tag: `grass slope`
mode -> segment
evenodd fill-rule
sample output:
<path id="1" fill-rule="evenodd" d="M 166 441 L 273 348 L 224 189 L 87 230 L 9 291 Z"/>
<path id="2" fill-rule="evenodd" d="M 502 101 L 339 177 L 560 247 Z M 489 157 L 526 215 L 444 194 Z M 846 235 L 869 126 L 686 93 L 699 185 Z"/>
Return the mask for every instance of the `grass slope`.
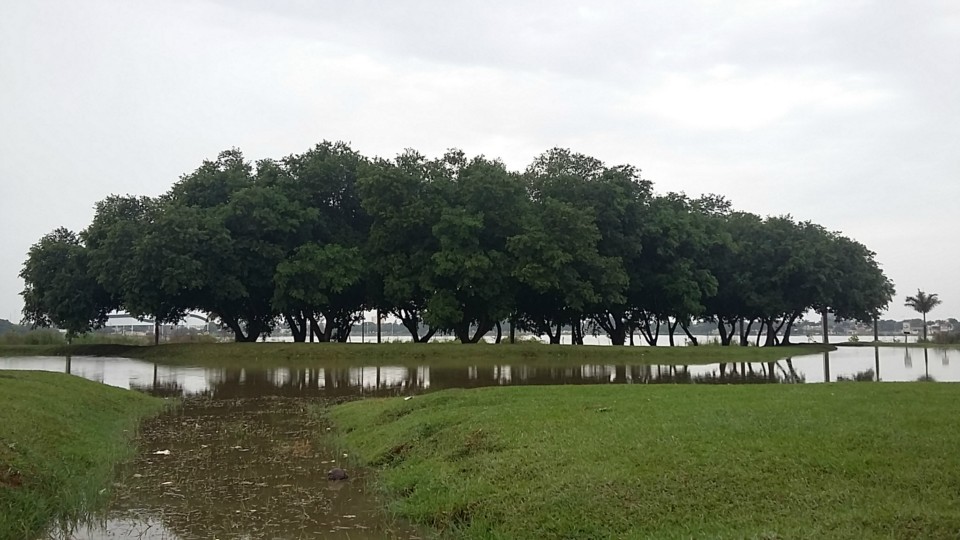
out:
<path id="1" fill-rule="evenodd" d="M 53 520 L 75 518 L 105 502 L 107 494 L 102 489 L 109 486 L 115 464 L 131 454 L 129 442 L 140 418 L 160 410 L 164 405 L 163 400 L 66 375 L 42 372 L 0 371 L 0 539 L 34 538 Z"/>
<path id="2" fill-rule="evenodd" d="M 367 344 L 331 343 L 190 343 L 153 346 L 112 345 L 32 346 L 0 346 L 0 356 L 82 355 L 131 357 L 174 365 L 190 365 L 208 367 L 243 367 L 248 368 L 374 365 L 400 365 L 477 366 L 521 362 L 526 364 L 547 363 L 551 365 L 576 364 L 703 364 L 719 362 L 763 362 L 834 349 L 820 345 L 802 345 L 786 347 L 619 347 L 546 345 L 533 343 L 464 345 L 456 343 L 433 343 L 425 344 L 403 343 Z"/>
<path id="3" fill-rule="evenodd" d="M 462 538 L 958 538 L 960 527 L 960 384 L 838 384 L 783 386 L 619 386 L 496 388 L 446 391 L 405 400 L 397 398 L 346 403 L 325 412 L 339 430 L 342 445 L 362 464 L 381 468 L 381 480 L 397 514 Z"/>

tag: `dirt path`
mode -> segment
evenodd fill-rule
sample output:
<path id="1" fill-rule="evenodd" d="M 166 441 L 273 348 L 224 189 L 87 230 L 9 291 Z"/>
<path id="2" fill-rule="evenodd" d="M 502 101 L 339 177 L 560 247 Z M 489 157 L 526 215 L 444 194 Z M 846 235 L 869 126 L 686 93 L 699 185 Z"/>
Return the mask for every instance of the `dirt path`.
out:
<path id="1" fill-rule="evenodd" d="M 79 528 L 66 537 L 78 540 L 129 538 L 174 540 L 248 538 L 342 538 L 346 539 L 419 538 L 416 531 L 387 517 L 373 494 L 368 492 L 362 471 L 353 471 L 339 462 L 345 457 L 334 449 L 319 447 L 316 443 L 324 428 L 307 411 L 318 400 L 299 398 L 267 398 L 224 400 L 194 398 L 186 400 L 182 408 L 144 424 L 137 459 L 123 473 L 123 482 L 116 485 L 114 501 L 105 520 Z M 344 466 L 352 476 L 345 482 L 329 482 L 325 473 L 334 466 Z"/>

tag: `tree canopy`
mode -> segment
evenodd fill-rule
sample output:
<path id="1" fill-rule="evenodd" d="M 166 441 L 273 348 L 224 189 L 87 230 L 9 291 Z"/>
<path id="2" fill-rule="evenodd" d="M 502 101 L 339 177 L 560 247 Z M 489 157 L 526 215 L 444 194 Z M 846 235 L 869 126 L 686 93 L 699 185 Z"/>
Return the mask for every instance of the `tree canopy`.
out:
<path id="1" fill-rule="evenodd" d="M 618 346 L 639 338 L 654 344 L 663 332 L 671 339 L 697 321 L 714 321 L 726 346 L 751 327 L 766 335 L 766 344 L 789 343 L 792 325 L 808 311 L 832 311 L 839 319 L 871 320 L 887 307 L 895 291 L 871 251 L 851 238 L 790 216 L 762 216 L 735 210 L 723 196 L 657 192 L 634 165 L 608 165 L 593 157 L 557 148 L 538 155 L 524 171 L 510 171 L 501 161 L 452 150 L 433 160 L 409 149 L 392 159 L 367 158 L 343 143 L 323 142 L 301 154 L 252 163 L 237 149 L 227 150 L 183 176 L 161 197 L 111 196 L 98 203 L 92 223 L 78 234 L 61 228 L 41 238 L 31 249 L 22 271 L 25 322 L 81 333 L 102 325 L 111 311 L 124 310 L 136 317 L 174 323 L 194 309 L 210 314 L 241 341 L 253 341 L 286 324 L 295 340 L 345 341 L 364 311 L 375 309 L 397 316 L 416 341 L 429 341 L 438 331 L 472 344 L 507 323 L 559 343 L 563 332 L 580 344 L 587 333 L 604 333 Z"/>

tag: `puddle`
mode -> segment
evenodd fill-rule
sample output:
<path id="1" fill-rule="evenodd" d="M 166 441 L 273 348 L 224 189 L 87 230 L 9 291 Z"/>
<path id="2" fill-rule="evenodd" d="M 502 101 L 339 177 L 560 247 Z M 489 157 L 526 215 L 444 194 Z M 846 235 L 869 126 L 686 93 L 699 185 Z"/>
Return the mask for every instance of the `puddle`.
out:
<path id="1" fill-rule="evenodd" d="M 104 518 L 52 536 L 57 539 L 84 540 L 127 538 L 166 540 L 274 538 L 278 539 L 311 538 L 350 539 L 419 538 L 417 531 L 386 516 L 381 502 L 369 490 L 363 471 L 351 470 L 339 452 L 317 444 L 325 429 L 307 410 L 320 401 L 311 399 L 269 398 L 222 400 L 191 398 L 178 410 L 144 423 L 137 458 L 120 473 L 111 504 Z M 328 469 L 340 465 L 351 475 L 347 481 L 333 482 L 326 479 Z"/>

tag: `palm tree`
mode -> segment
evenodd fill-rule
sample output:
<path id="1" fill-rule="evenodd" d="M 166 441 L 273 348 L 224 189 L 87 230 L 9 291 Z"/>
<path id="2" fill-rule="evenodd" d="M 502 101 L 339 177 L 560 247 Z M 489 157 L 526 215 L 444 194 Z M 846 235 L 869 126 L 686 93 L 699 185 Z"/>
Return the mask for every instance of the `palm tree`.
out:
<path id="1" fill-rule="evenodd" d="M 926 314 L 934 308 L 942 303 L 937 293 L 928 294 L 918 289 L 917 295 L 907 297 L 905 304 L 906 307 L 910 307 L 922 314 L 923 320 L 923 338 L 926 342 L 927 337 Z"/>

